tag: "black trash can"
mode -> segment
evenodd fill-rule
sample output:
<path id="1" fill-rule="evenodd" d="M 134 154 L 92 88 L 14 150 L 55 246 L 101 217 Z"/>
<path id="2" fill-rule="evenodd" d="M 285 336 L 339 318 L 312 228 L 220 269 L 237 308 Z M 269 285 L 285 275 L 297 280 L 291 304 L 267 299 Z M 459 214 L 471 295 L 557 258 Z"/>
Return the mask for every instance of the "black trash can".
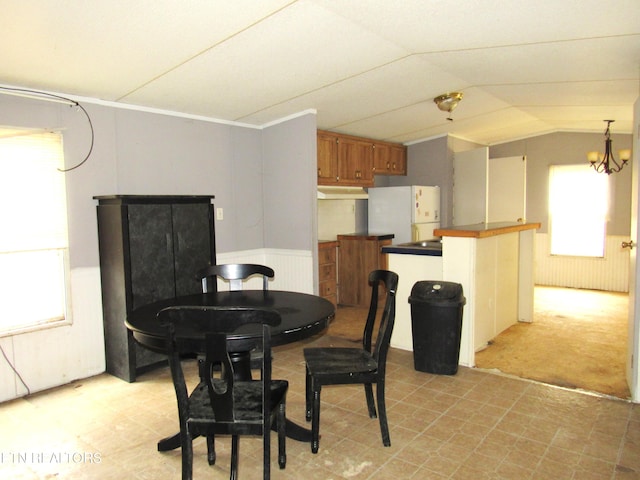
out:
<path id="1" fill-rule="evenodd" d="M 441 281 L 419 281 L 413 286 L 409 300 L 411 307 L 414 364 L 415 370 L 436 374 L 453 375 L 457 373 L 459 359 L 462 323 L 463 307 L 466 302 L 461 284 Z"/>

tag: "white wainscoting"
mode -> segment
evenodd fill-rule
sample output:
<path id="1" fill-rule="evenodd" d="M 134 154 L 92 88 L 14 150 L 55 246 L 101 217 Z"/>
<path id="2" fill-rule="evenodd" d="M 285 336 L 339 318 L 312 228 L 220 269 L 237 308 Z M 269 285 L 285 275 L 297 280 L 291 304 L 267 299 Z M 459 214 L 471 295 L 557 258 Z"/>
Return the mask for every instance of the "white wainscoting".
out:
<path id="1" fill-rule="evenodd" d="M 99 267 L 75 269 L 71 271 L 72 324 L 59 326 L 2 338 L 0 344 L 7 358 L 0 356 L 0 402 L 27 395 L 27 389 L 8 363 L 9 361 L 19 374 L 31 393 L 66 384 L 74 380 L 96 375 L 105 371 L 104 339 Z"/>
<path id="2" fill-rule="evenodd" d="M 311 251 L 272 249 L 257 249 L 251 250 L 217 254 L 217 264 L 232 263 L 254 263 L 266 265 L 274 269 L 275 273 L 274 279 L 270 281 L 269 288 L 275 290 L 285 290 L 313 294 L 313 259 Z M 245 288 L 258 289 L 262 288 L 261 277 L 253 277 L 246 282 Z M 218 287 L 222 290 L 229 288 L 224 282 L 218 281 Z"/>
<path id="3" fill-rule="evenodd" d="M 31 393 L 66 384 L 75 380 L 97 375 L 105 371 L 105 362 L 100 273 L 99 267 L 75 269 L 71 272 L 72 308 L 73 324 L 67 325 L 1 338 L 0 345 L 8 359 L 0 355 L 0 402 L 27 395 L 27 390 L 9 364 L 13 365 L 28 387 Z M 313 263 L 311 251 L 267 249 L 218 254 L 217 263 L 261 263 L 275 269 L 275 277 L 270 284 L 271 289 L 313 293 Z M 247 288 L 262 288 L 260 277 L 247 281 Z M 221 284 L 220 288 L 229 288 Z"/>
<path id="4" fill-rule="evenodd" d="M 629 240 L 628 236 L 607 236 L 605 244 L 605 256 L 602 258 L 553 256 L 549 254 L 550 243 L 548 233 L 537 233 L 535 244 L 535 283 L 541 285 L 623 292 L 629 292 L 629 249 L 621 249 L 621 242 Z"/>

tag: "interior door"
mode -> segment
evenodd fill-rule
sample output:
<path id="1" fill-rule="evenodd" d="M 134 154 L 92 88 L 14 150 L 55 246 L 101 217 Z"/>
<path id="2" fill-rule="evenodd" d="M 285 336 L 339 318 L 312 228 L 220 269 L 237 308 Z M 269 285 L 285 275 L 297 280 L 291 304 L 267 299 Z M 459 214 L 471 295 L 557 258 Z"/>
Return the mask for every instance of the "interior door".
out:
<path id="1" fill-rule="evenodd" d="M 640 358 L 640 266 L 637 260 L 637 245 L 630 250 L 629 287 L 629 310 L 628 343 L 627 379 L 632 399 L 636 403 L 640 402 L 640 373 L 638 369 Z M 633 150 L 633 159 L 631 160 L 632 176 L 631 215 L 630 241 L 637 243 L 640 236 L 638 217 L 638 205 L 640 201 L 640 167 L 638 163 L 640 159 L 640 114 L 640 98 L 635 103 L 634 109 Z"/>
<path id="2" fill-rule="evenodd" d="M 526 156 L 515 156 L 513 157 L 490 158 L 488 170 L 488 197 L 487 222 L 514 222 L 525 223 L 526 213 Z"/>
<path id="3" fill-rule="evenodd" d="M 487 209 L 488 147 L 481 148 L 455 153 L 453 164 L 454 168 L 453 184 L 453 225 L 469 225 L 486 222 Z"/>

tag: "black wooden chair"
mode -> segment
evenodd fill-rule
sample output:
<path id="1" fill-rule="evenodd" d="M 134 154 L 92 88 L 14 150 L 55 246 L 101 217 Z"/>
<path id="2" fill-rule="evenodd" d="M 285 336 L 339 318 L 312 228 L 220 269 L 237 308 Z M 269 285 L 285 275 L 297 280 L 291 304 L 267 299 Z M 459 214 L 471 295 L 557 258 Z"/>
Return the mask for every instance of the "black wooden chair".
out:
<path id="1" fill-rule="evenodd" d="M 268 279 L 274 277 L 275 273 L 272 268 L 258 264 L 220 264 L 218 265 L 212 265 L 202 269 L 197 274 L 197 278 L 201 279 L 203 293 L 212 292 L 217 291 L 217 279 L 218 277 L 229 282 L 229 287 L 230 291 L 237 291 L 243 289 L 243 281 L 254 275 L 262 275 L 263 279 L 263 290 L 268 290 Z M 215 440 L 213 434 L 207 438 L 209 464 L 214 465 L 216 456 L 215 449 Z M 260 350 L 256 348 L 251 355 L 251 368 L 259 369 L 262 361 L 262 354 Z"/>
<path id="2" fill-rule="evenodd" d="M 230 282 L 230 291 L 242 290 L 244 280 L 254 275 L 263 275 L 263 290 L 268 290 L 268 279 L 274 277 L 274 270 L 267 266 L 255 264 L 222 264 L 220 265 L 213 265 L 205 268 L 198 272 L 198 277 L 202 279 L 202 286 L 203 292 L 216 291 L 215 283 L 217 276 Z"/>
<path id="3" fill-rule="evenodd" d="M 230 478 L 237 480 L 239 435 L 261 435 L 263 439 L 263 479 L 270 479 L 270 427 L 275 426 L 278 436 L 278 462 L 281 469 L 286 467 L 285 433 L 287 380 L 271 380 L 271 351 L 270 326 L 280 323 L 280 316 L 276 311 L 268 309 L 235 307 L 175 306 L 159 311 L 158 319 L 165 326 L 169 363 L 178 403 L 182 457 L 182 480 L 192 479 L 193 459 L 192 439 L 199 435 L 211 438 L 216 434 L 232 435 L 231 471 Z M 199 352 L 204 354 L 199 373 L 200 381 L 190 395 L 187 390 L 181 359 L 181 354 Z M 263 351 L 260 379 L 246 378 L 245 369 L 238 369 L 233 356 L 246 357 L 249 350 L 258 347 Z M 214 369 L 215 365 L 223 365 L 218 374 Z M 252 327 L 248 330 L 247 324 L 259 324 Z M 193 333 L 203 332 L 201 336 Z"/>
<path id="4" fill-rule="evenodd" d="M 306 419 L 312 421 L 312 438 L 311 449 L 313 453 L 317 453 L 319 444 L 320 396 L 322 387 L 326 385 L 351 384 L 363 384 L 370 418 L 376 418 L 376 410 L 373 394 L 372 384 L 376 383 L 376 393 L 383 446 L 391 446 L 385 406 L 385 376 L 387 355 L 395 319 L 395 299 L 398 281 L 398 274 L 385 270 L 375 270 L 370 273 L 369 282 L 372 286 L 371 302 L 363 334 L 362 348 L 345 348 L 339 347 L 307 348 L 303 350 L 306 366 Z M 372 350 L 372 339 L 378 311 L 379 297 L 379 284 L 383 284 L 386 290 L 386 297 L 380 320 L 376 339 Z"/>

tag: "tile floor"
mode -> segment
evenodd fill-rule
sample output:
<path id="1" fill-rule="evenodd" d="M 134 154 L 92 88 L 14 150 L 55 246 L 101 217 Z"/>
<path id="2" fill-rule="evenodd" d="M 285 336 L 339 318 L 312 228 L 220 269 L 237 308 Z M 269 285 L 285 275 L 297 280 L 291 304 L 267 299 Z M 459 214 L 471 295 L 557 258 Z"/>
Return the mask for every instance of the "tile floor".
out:
<path id="1" fill-rule="evenodd" d="M 570 391 L 474 369 L 461 368 L 455 376 L 439 376 L 414 371 L 411 353 L 392 349 L 388 365 L 387 398 L 392 446 L 383 448 L 377 420 L 368 419 L 362 386 L 327 387 L 323 391 L 320 452 L 313 456 L 308 444 L 287 440 L 287 469 L 278 470 L 274 434 L 272 478 L 277 479 L 518 479 L 640 479 L 640 406 L 623 401 Z M 132 385 L 106 374 L 0 405 L 0 479 L 180 479 L 180 452 L 157 453 L 156 440 L 175 432 L 177 427 L 174 393 L 166 367 L 142 376 Z M 338 344 L 346 340 L 326 335 L 301 343 L 277 348 L 273 373 L 289 379 L 288 418 L 304 423 L 304 370 L 301 348 L 311 343 Z M 211 468 L 206 461 L 204 440 L 195 440 L 194 477 L 202 479 L 228 479 L 229 438 L 217 438 L 218 463 Z M 243 438 L 240 443 L 240 479 L 261 479 L 261 444 L 259 439 Z"/>

